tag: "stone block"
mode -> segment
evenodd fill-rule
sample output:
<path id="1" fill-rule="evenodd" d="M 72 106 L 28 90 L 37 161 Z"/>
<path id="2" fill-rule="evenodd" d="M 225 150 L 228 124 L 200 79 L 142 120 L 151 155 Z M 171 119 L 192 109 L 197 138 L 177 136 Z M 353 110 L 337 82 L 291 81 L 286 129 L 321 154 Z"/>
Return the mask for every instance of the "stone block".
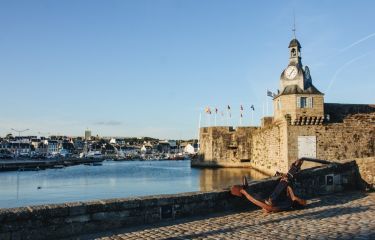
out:
<path id="1" fill-rule="evenodd" d="M 123 201 L 121 203 L 121 209 L 125 210 L 128 209 L 139 208 L 141 203 L 141 200 L 139 199 L 131 199 Z"/>
<path id="2" fill-rule="evenodd" d="M 80 202 L 73 202 L 71 203 L 67 203 L 67 207 L 69 208 L 69 215 L 71 216 L 82 215 L 86 214 L 86 205 L 84 203 Z"/>
<path id="3" fill-rule="evenodd" d="M 109 199 L 104 201 L 105 203 L 105 207 L 106 205 L 105 211 L 117 211 L 122 209 L 123 202 L 127 200 L 124 199 L 118 198 L 114 199 Z"/>
<path id="4" fill-rule="evenodd" d="M 122 220 L 127 219 L 125 218 L 129 217 L 130 213 L 128 210 L 123 210 L 125 211 L 111 212 L 103 212 L 95 213 L 91 215 L 91 219 L 94 221 L 107 221 Z"/>
<path id="5" fill-rule="evenodd" d="M 102 212 L 105 211 L 107 206 L 105 202 L 103 201 L 90 201 L 85 203 L 86 207 L 87 214 L 88 213 Z"/>
<path id="6" fill-rule="evenodd" d="M 63 204 L 51 204 L 47 206 L 48 216 L 53 218 L 56 217 L 64 217 L 69 215 L 69 209 Z"/>
<path id="7" fill-rule="evenodd" d="M 147 199 L 142 199 L 141 206 L 142 207 L 147 208 L 157 206 L 158 202 L 158 199 L 153 198 L 149 198 Z"/>
<path id="8" fill-rule="evenodd" d="M 173 205 L 174 201 L 174 198 L 168 197 L 164 198 L 158 198 L 157 201 L 156 205 L 158 206 Z"/>
<path id="9" fill-rule="evenodd" d="M 82 223 L 83 222 L 87 222 L 91 220 L 90 215 L 86 214 L 87 215 L 80 215 L 72 217 L 69 217 L 65 219 L 65 222 L 68 223 L 78 222 Z"/>
<path id="10" fill-rule="evenodd" d="M 145 219 L 143 214 L 142 216 L 131 216 L 126 218 L 125 221 L 125 225 L 133 226 L 136 225 L 143 224 L 145 223 Z"/>

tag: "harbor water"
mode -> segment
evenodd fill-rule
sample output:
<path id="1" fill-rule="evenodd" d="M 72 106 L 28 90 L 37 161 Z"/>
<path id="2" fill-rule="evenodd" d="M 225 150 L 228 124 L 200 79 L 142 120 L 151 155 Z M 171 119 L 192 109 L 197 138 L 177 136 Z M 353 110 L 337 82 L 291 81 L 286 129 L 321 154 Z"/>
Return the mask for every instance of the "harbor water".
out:
<path id="1" fill-rule="evenodd" d="M 121 162 L 111 161 L 104 161 L 102 166 L 96 166 L 80 165 L 58 169 L 51 169 L 36 171 L 22 171 L 0 172 L 0 208 L 5 208 L 54 203 L 59 203 L 75 201 L 83 201 L 103 199 L 141 196 L 161 194 L 172 194 L 185 192 L 202 191 L 206 191 L 225 188 L 235 184 L 240 184 L 242 176 L 246 176 L 250 179 L 260 179 L 268 177 L 251 169 L 226 168 L 212 169 L 198 169 L 190 167 L 190 161 L 185 160 L 183 161 L 125 161 Z"/>

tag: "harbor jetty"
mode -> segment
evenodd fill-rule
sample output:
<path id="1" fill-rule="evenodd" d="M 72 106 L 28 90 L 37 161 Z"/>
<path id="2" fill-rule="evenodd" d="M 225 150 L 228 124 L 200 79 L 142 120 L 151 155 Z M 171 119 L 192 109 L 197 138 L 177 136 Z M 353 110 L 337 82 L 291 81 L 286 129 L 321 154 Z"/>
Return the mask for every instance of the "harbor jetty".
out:
<path id="1" fill-rule="evenodd" d="M 61 158 L 60 159 L 46 160 L 47 159 L 39 160 L 28 160 L 24 159 L 16 160 L 18 159 L 4 160 L 0 160 L 0 171 L 33 171 L 42 170 L 50 168 L 59 168 L 77 165 L 84 164 L 96 164 L 101 162 L 105 159 L 100 159 L 78 158 L 69 158 L 65 159 Z"/>

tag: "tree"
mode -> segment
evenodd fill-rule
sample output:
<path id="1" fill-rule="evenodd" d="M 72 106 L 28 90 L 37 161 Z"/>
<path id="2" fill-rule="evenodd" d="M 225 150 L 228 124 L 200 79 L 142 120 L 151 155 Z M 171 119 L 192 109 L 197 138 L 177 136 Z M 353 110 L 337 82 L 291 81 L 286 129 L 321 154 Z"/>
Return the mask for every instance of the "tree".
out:
<path id="1" fill-rule="evenodd" d="M 6 135 L 5 139 L 9 139 L 13 138 L 13 135 L 10 133 Z"/>

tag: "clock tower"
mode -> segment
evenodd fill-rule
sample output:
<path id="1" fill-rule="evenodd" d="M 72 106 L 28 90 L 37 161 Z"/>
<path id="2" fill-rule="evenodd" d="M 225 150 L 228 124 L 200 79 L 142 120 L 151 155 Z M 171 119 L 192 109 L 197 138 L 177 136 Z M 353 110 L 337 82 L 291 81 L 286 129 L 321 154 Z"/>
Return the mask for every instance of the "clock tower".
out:
<path id="1" fill-rule="evenodd" d="M 324 103 L 323 94 L 312 84 L 312 80 L 308 66 L 303 67 L 301 53 L 301 45 L 295 37 L 290 42 L 288 47 L 289 49 L 289 62 L 287 66 L 280 75 L 280 88 L 277 95 L 274 98 L 274 121 L 281 121 L 286 120 L 291 124 L 295 125 L 318 124 L 322 124 L 324 117 Z"/>

